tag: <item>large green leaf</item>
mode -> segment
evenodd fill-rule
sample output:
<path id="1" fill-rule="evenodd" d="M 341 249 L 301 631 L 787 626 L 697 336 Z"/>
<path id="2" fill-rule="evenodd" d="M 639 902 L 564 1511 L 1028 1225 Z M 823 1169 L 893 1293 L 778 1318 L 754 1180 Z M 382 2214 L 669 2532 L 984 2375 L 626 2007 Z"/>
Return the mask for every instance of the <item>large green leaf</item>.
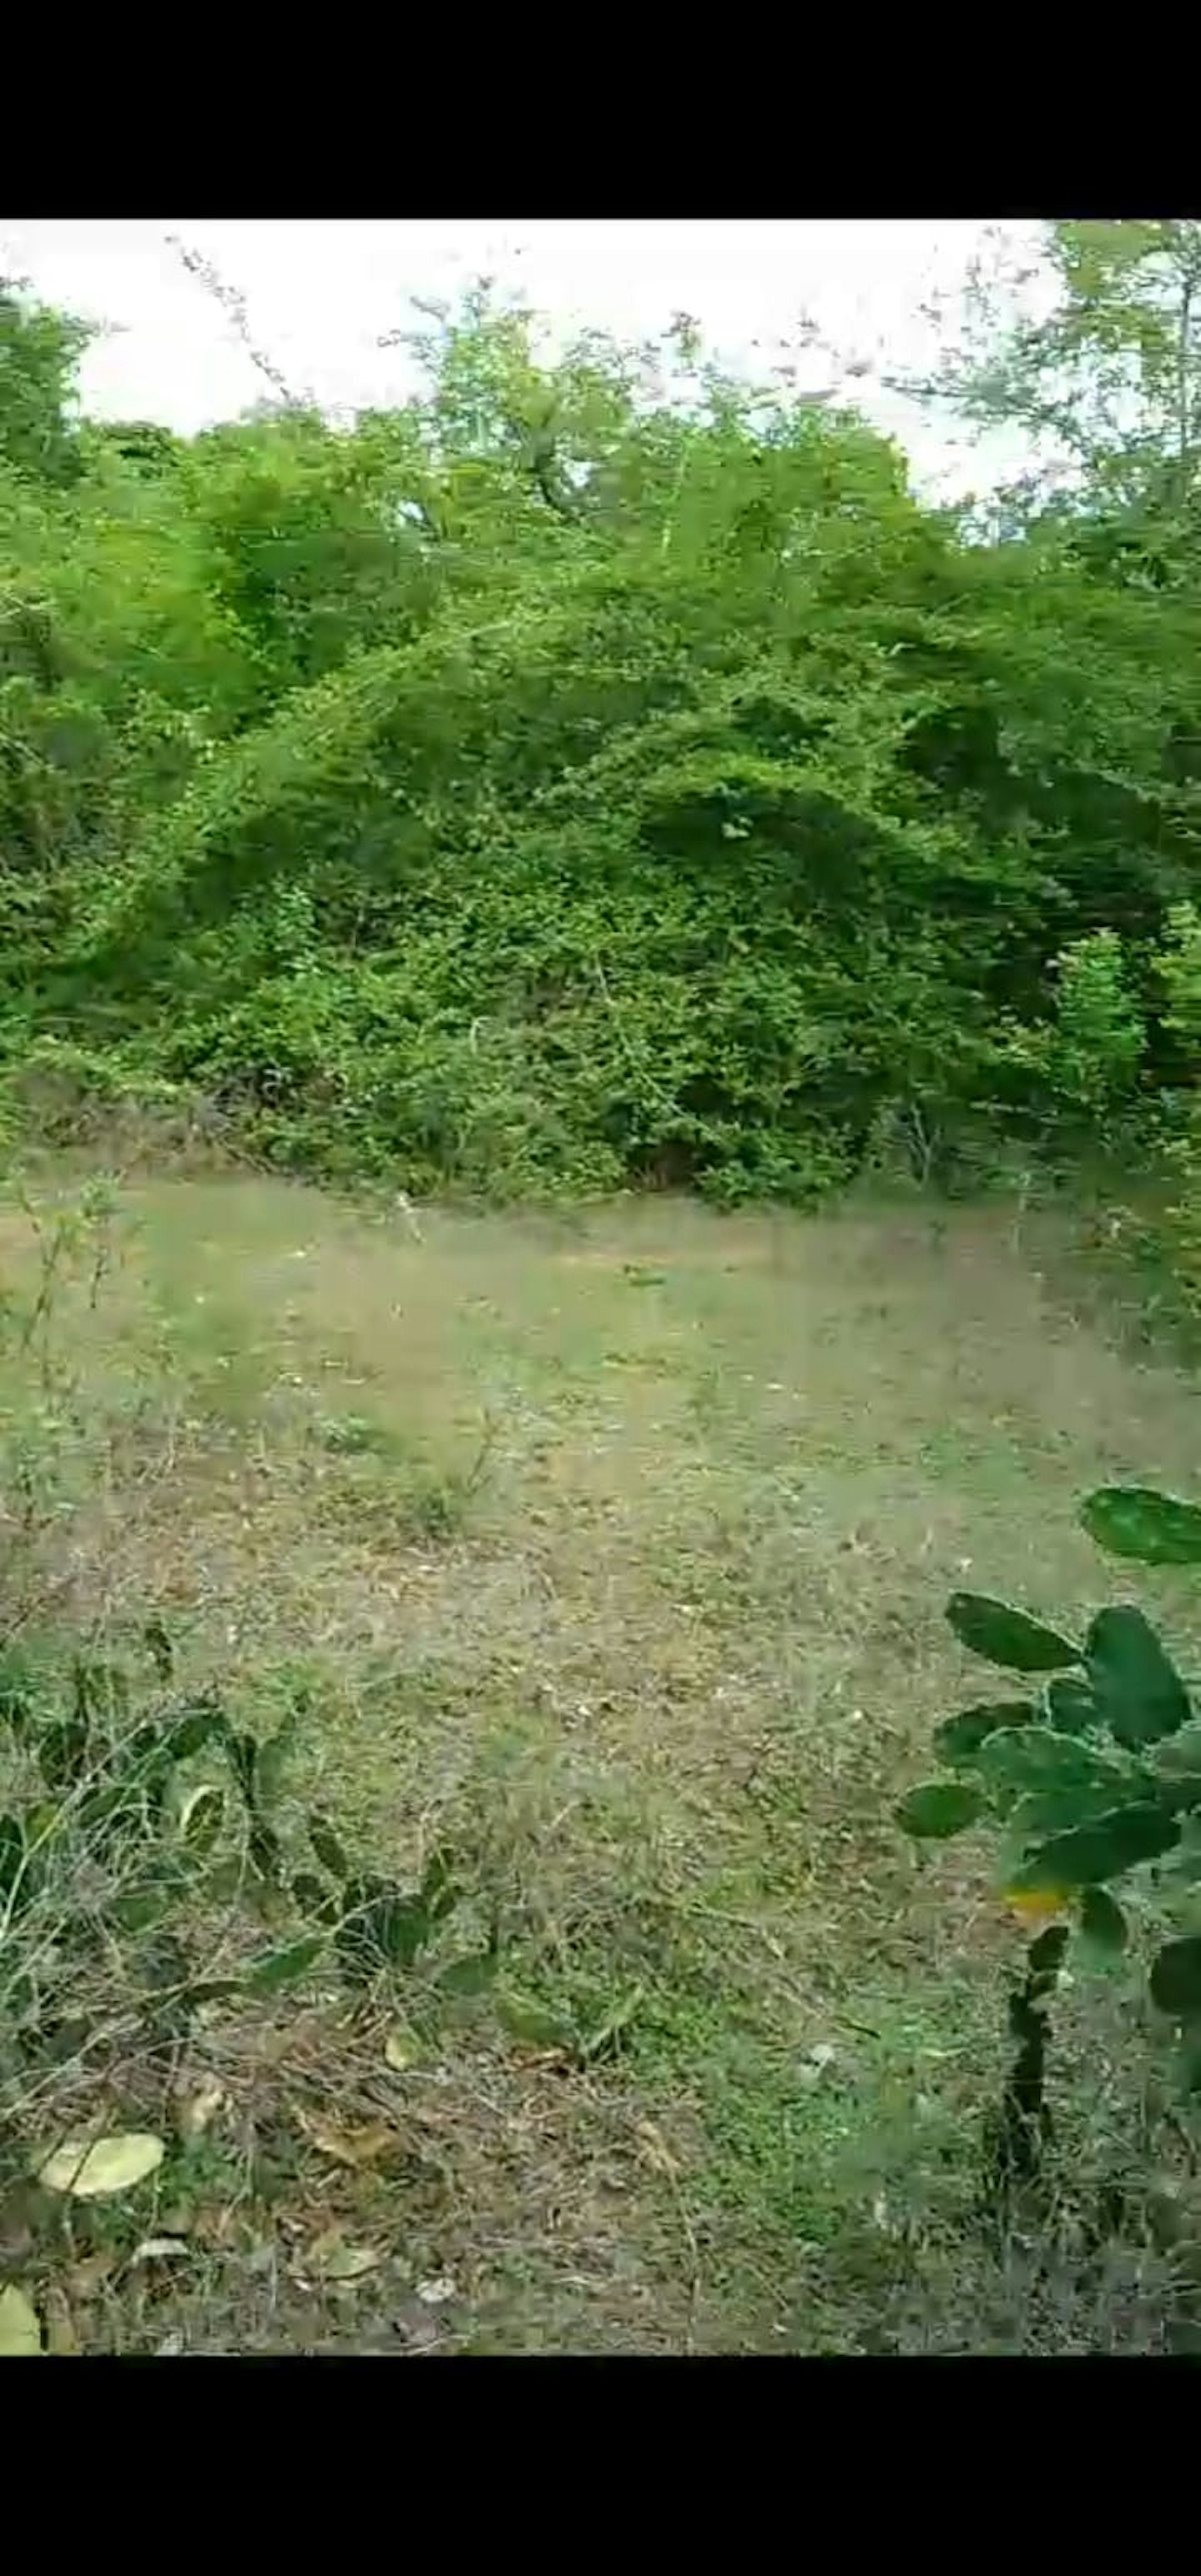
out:
<path id="1" fill-rule="evenodd" d="M 1105 1888 L 1096 1885 L 1085 1888 L 1080 1907 L 1080 1931 L 1086 1946 L 1103 1958 L 1112 1958 L 1123 1954 L 1128 1942 L 1128 1925 L 1122 1909 Z"/>
<path id="2" fill-rule="evenodd" d="M 1147 1801 L 1118 1809 L 1053 1838 L 1028 1857 L 1007 1883 L 1010 1893 L 1026 1893 L 1083 1888 L 1120 1875 L 1129 1868 L 1162 1856 L 1177 1843 L 1179 1822 L 1163 1808 Z"/>
<path id="3" fill-rule="evenodd" d="M 11 1907 L 14 1912 L 20 1911 L 32 1892 L 26 1859 L 27 1847 L 25 1827 L 17 1814 L 0 1815 L 0 1907 Z"/>
<path id="4" fill-rule="evenodd" d="M 440 1991 L 455 1997 L 473 1997 L 489 1990 L 496 1980 L 500 1963 L 497 1954 L 489 1949 L 463 1955 L 451 1961 L 441 1970 L 437 1983 Z"/>
<path id="5" fill-rule="evenodd" d="M 325 1936 L 319 1934 L 304 1938 L 261 1957 L 248 1972 L 245 1979 L 246 1992 L 255 1995 L 267 1995 L 278 1991 L 304 1977 L 326 1951 L 328 1945 Z"/>
<path id="6" fill-rule="evenodd" d="M 16 1656 L 10 1652 L 0 1654 L 0 1724 L 7 1726 L 17 1741 L 23 1741 L 28 1736 L 34 1702 L 33 1687 L 24 1665 Z"/>
<path id="7" fill-rule="evenodd" d="M 351 1862 L 330 1821 L 321 1814 L 313 1813 L 308 1820 L 309 1839 L 318 1862 L 337 1880 L 348 1880 L 351 1874 Z"/>
<path id="8" fill-rule="evenodd" d="M 1079 1514 L 1083 1525 L 1096 1542 L 1112 1554 L 1144 1563 L 1176 1566 L 1201 1564 L 1201 1507 L 1148 1488 L 1111 1487 L 1099 1489 L 1086 1498 Z"/>
<path id="9" fill-rule="evenodd" d="M 1183 2021 L 1201 2018 L 1201 1935 L 1192 1935 L 1173 1940 L 1162 1947 L 1153 1963 L 1150 1978 L 1151 1997 L 1157 2008 L 1174 2019 Z"/>
<path id="10" fill-rule="evenodd" d="M 1009 1731 L 1031 1724 L 1035 1715 L 1035 1706 L 1029 1700 L 973 1704 L 946 1719 L 936 1728 L 933 1741 L 937 1752 L 951 1767 L 971 1762 L 987 1739 L 999 1729 Z"/>
<path id="11" fill-rule="evenodd" d="M 258 1740 L 251 1732 L 230 1727 L 225 1736 L 226 1753 L 248 1812 L 252 1813 L 256 1805 L 255 1778 L 259 1748 Z"/>
<path id="12" fill-rule="evenodd" d="M 331 1926 L 339 1920 L 341 1908 L 338 1896 L 329 1886 L 328 1881 L 311 1872 L 296 1872 L 290 1882 L 289 1894 L 300 1910 L 317 1921 Z"/>
<path id="13" fill-rule="evenodd" d="M 81 1720 L 97 1719 L 110 1727 L 128 1712 L 130 1690 L 129 1676 L 122 1666 L 108 1659 L 77 1655 L 73 1660 L 73 1690 L 74 1714 Z"/>
<path id="14" fill-rule="evenodd" d="M 370 1977 L 386 1966 L 409 1967 L 428 1941 L 433 1927 L 423 1898 L 381 1878 L 367 1875 L 348 1881 L 343 1895 L 347 1911 L 335 1934 L 339 1955 L 348 1975 Z"/>
<path id="15" fill-rule="evenodd" d="M 145 1886 L 127 1889 L 111 1899 L 106 1911 L 106 1920 L 119 1930 L 132 1934 L 142 1933 L 158 1925 L 179 1902 L 180 1891 L 177 1886 L 154 1883 Z"/>
<path id="16" fill-rule="evenodd" d="M 1118 1605 L 1102 1610 L 1091 1623 L 1087 1643 L 1087 1669 L 1102 1718 L 1118 1742 L 1139 1747 L 1176 1732 L 1191 1717 L 1189 1698 L 1181 1679 L 1143 1613 L 1132 1605 Z"/>
<path id="17" fill-rule="evenodd" d="M 1059 1674 L 1047 1682 L 1044 1697 L 1046 1715 L 1051 1726 L 1061 1735 L 1076 1735 L 1102 1726 L 1103 1722 L 1091 1684 L 1081 1674 Z"/>
<path id="18" fill-rule="evenodd" d="M 47 1787 L 59 1797 L 78 1784 L 86 1770 L 91 1740 L 91 1726 L 86 1718 L 71 1717 L 57 1722 L 44 1730 L 38 1742 L 38 1760 Z"/>
<path id="19" fill-rule="evenodd" d="M 1005 1820 L 1009 1846 L 1021 1856 L 1034 1843 L 1041 1844 L 1048 1836 L 1063 1834 L 1112 1813 L 1116 1805 L 1158 1802 L 1153 1775 L 1136 1773 L 1129 1778 L 1112 1770 L 1088 1784 L 1079 1783 L 1067 1789 L 1045 1788 L 1022 1795 Z M 1166 1795 L 1162 1803 L 1167 1807 L 1173 1802 Z"/>
<path id="20" fill-rule="evenodd" d="M 420 1897 L 431 1925 L 438 1923 L 453 1911 L 460 1899 L 461 1887 L 456 1875 L 453 1855 L 444 1848 L 435 1848 L 427 1861 L 421 1882 Z"/>
<path id="21" fill-rule="evenodd" d="M 256 1811 L 247 1839 L 247 1852 L 252 1867 L 262 1882 L 269 1888 L 278 1885 L 283 1855 L 283 1847 L 279 1833 Z"/>
<path id="22" fill-rule="evenodd" d="M 429 1940 L 433 1928 L 424 1901 L 420 1896 L 389 1888 L 381 1890 L 364 1911 L 363 1923 L 367 1940 L 378 1949 L 381 1959 L 390 1965 L 408 1967 Z"/>
<path id="23" fill-rule="evenodd" d="M 156 1721 L 148 1721 L 138 1727 L 121 1743 L 118 1775 L 126 1790 L 137 1797 L 166 1778 L 173 1758 L 168 1733 Z"/>
<path id="24" fill-rule="evenodd" d="M 181 1810 L 179 1821 L 180 1837 L 190 1856 L 199 1861 L 207 1859 L 213 1851 L 225 1817 L 225 1792 L 217 1783 L 205 1783 L 196 1787 L 187 1798 Z"/>
<path id="25" fill-rule="evenodd" d="M 280 1798 L 286 1785 L 289 1767 L 298 1741 L 300 1720 L 298 1708 L 293 1706 L 284 1717 L 274 1734 L 259 1743 L 255 1764 L 254 1777 L 255 1802 L 262 1808 L 270 1807 Z"/>
<path id="26" fill-rule="evenodd" d="M 1046 1727 L 1035 1726 L 997 1732 L 982 1746 L 978 1758 L 979 1771 L 989 1782 L 1023 1795 L 1044 1792 L 1064 1796 L 1102 1792 L 1111 1807 L 1132 1793 L 1128 1775 L 1121 1765 L 1070 1736 L 1063 1736 Z"/>
<path id="27" fill-rule="evenodd" d="M 220 1703 L 213 1696 L 204 1695 L 181 1707 L 175 1715 L 166 1739 L 166 1751 L 171 1761 L 181 1763 L 191 1758 L 208 1744 L 226 1731 L 226 1720 Z"/>
<path id="28" fill-rule="evenodd" d="M 540 2051 L 573 2052 L 578 2045 L 578 2035 L 570 2021 L 553 2009 L 508 1987 L 500 1987 L 496 1993 L 495 2006 L 496 2016 L 503 2029 L 522 2044 Z"/>
<path id="29" fill-rule="evenodd" d="M 956 1781 L 934 1781 L 916 1786 L 896 1809 L 897 1820 L 904 1830 L 915 1838 L 943 1839 L 951 1837 L 974 1823 L 983 1811 L 983 1800 L 979 1791 L 968 1783 Z"/>
<path id="30" fill-rule="evenodd" d="M 1171 1876 L 1188 1888 L 1201 1887 L 1201 1816 L 1194 1812 L 1182 1815 L 1180 1825 L 1180 1839 L 1178 1848 L 1168 1866 Z M 1169 1786 L 1166 1803 L 1172 1803 L 1172 1793 Z"/>
<path id="31" fill-rule="evenodd" d="M 1201 1719 L 1193 1718 L 1176 1733 L 1163 1739 L 1154 1746 L 1151 1758 L 1156 1774 L 1175 1783 L 1195 1782 L 1201 1801 Z"/>
<path id="32" fill-rule="evenodd" d="M 946 1616 L 958 1638 L 970 1651 L 1003 1668 L 1028 1673 L 1060 1671 L 1082 1661 L 1079 1648 L 1021 1610 L 986 1596 L 960 1592 L 953 1594 L 946 1605 Z"/>

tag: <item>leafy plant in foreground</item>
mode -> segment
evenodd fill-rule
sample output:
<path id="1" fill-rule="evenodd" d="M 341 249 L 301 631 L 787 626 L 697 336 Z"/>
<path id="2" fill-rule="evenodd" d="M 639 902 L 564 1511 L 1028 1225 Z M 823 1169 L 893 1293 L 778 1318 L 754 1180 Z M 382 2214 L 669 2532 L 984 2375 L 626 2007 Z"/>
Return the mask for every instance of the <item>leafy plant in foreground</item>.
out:
<path id="1" fill-rule="evenodd" d="M 322 1875 L 295 1866 L 279 1800 L 306 1700 L 297 1692 L 281 1724 L 266 1738 L 235 1722 L 216 1690 L 189 1695 L 170 1689 L 171 1646 L 160 1622 L 151 1622 L 145 1640 L 159 1688 L 119 1663 L 76 1655 L 65 1681 L 12 1654 L 0 1666 L 4 1802 L 0 1818 L 0 2087 L 17 2115 L 32 2099 L 53 2096 L 55 2067 L 108 2062 L 182 2036 L 197 2009 L 276 1995 L 326 1962 L 354 1988 L 385 1970 L 410 1969 L 461 1894 L 446 1854 L 435 1851 L 415 1892 L 350 1864 L 331 1824 L 310 1818 L 310 1838 Z M 261 1947 L 261 1925 L 276 1935 L 274 1946 Z"/>
<path id="2" fill-rule="evenodd" d="M 1185 1683 L 1141 1609 L 1123 1603 L 1100 1610 L 1077 1642 L 998 1600 L 957 1592 L 946 1606 L 949 1623 L 968 1650 L 1037 1684 L 1037 1696 L 971 1706 L 944 1721 L 934 1737 L 944 1774 L 912 1789 L 896 1811 L 902 1828 L 917 1839 L 940 1840 L 987 1823 L 1002 1837 L 1001 1884 L 1018 1917 L 1041 1923 L 1009 2000 L 1009 2024 L 1016 2048 L 990 2144 L 991 2181 L 1000 2191 L 1037 2174 L 1048 2125 L 1045 2079 L 1050 2005 L 1073 1937 L 1086 1958 L 1114 1958 L 1127 1948 L 1130 1924 L 1112 1885 L 1148 1871 L 1158 1916 L 1201 1881 L 1201 1726 Z M 1201 1567 L 1201 1508 L 1144 1487 L 1094 1491 L 1081 1506 L 1081 1522 L 1098 1544 L 1127 1560 Z M 1186 1930 L 1159 1945 L 1150 1967 L 1150 1999 L 1179 2031 L 1188 2089 L 1201 2087 L 1201 1933 Z"/>
<path id="3" fill-rule="evenodd" d="M 459 1901 L 460 1891 L 449 1856 L 439 1849 L 429 1856 L 419 1888 L 407 1890 L 373 1872 L 357 1870 L 328 1820 L 319 1814 L 309 1817 L 309 1840 L 323 1876 L 301 1871 L 292 1879 L 292 1896 L 305 1910 L 332 1927 L 336 1954 L 346 1980 L 353 1985 L 366 1983 L 386 1968 L 410 1969 Z"/>

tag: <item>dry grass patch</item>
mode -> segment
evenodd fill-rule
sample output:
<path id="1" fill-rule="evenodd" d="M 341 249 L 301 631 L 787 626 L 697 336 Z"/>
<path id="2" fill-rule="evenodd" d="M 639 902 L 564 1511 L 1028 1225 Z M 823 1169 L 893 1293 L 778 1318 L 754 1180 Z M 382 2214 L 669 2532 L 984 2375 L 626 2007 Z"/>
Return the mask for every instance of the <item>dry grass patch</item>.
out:
<path id="1" fill-rule="evenodd" d="M 294 2101 L 332 2095 L 361 2128 L 386 2110 L 401 2143 L 366 2174 L 255 2146 L 256 2195 L 278 2165 L 277 2217 L 206 2283 L 216 2341 L 654 2350 L 859 2344 L 897 2295 L 923 2302 L 921 2249 L 959 2240 L 982 2093 L 996 2058 L 994 1972 L 1010 1941 L 970 1847 L 929 1862 L 903 1844 L 889 1810 L 963 1681 L 941 1602 L 964 1579 L 1048 1614 L 1105 1597 L 1105 1572 L 1072 1518 L 1077 1494 L 1114 1474 L 1188 1488 L 1194 1474 L 1196 1390 L 1173 1372 L 1125 1360 L 1061 1295 L 1052 1238 L 986 1213 L 720 1217 L 688 1204 L 630 1202 L 568 1220 L 360 1213 L 296 1186 L 231 1178 L 149 1181 L 125 1192 L 102 1294 L 63 1278 L 42 1376 L 10 1345 L 4 1388 L 11 1621 L 111 1638 L 155 1614 L 169 1626 L 188 1688 L 219 1679 L 260 1726 L 299 1677 L 312 1694 L 293 1795 L 334 1812 L 365 1863 L 410 1878 L 434 1838 L 460 1855 L 466 1934 L 498 1943 L 501 1979 L 576 2035 L 542 2050 L 503 2030 L 488 1995 L 452 2008 L 432 1974 L 403 2003 L 426 2018 L 421 2073 L 382 2073 L 375 2028 L 328 1996 L 281 2063 L 225 2086 L 257 2137 L 294 2136 Z M 355 2283 L 317 2295 L 304 2267 L 318 2214 L 388 2249 Z M 6 1210 L 0 1246 L 11 1297 L 28 1300 L 40 1259 L 25 1216 Z M 931 2268 L 929 2340 L 972 2332 L 941 2257 Z M 1196 1622 L 1186 1583 L 1164 1576 L 1138 1587 L 1179 1638 Z M 456 2289 L 419 2330 L 419 2283 L 448 2278 Z M 583 2043 L 629 2011 L 595 2060 Z M 197 2333 L 194 2297 L 165 2332 Z"/>

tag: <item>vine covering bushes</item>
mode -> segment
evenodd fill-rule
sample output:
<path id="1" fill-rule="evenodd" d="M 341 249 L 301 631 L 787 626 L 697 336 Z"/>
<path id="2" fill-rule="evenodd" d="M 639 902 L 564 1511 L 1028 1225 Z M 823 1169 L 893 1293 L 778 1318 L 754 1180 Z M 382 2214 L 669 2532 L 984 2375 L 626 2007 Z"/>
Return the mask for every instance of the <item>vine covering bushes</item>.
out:
<path id="1" fill-rule="evenodd" d="M 227 1114 L 261 1154 L 320 1174 L 500 1194 L 646 1184 L 802 1198 L 844 1179 L 888 1146 L 948 1180 L 998 1152 L 1156 1133 L 1193 1172 L 1201 562 L 1191 285 L 1201 226 L 1166 223 L 1049 227 L 1061 301 L 1051 320 L 947 360 L 960 407 L 1053 427 L 1078 460 L 1069 486 L 1030 485 L 983 519 L 915 499 L 900 454 L 851 412 L 724 379 L 683 326 L 654 351 L 590 340 L 542 362 L 528 320 L 476 294 L 427 341 L 422 393 L 342 430 L 292 403 L 183 441 L 149 424 L 97 427 L 72 402 L 80 331 L 11 290 L 0 301 L 0 1028 L 12 1107 L 47 1063 L 108 1091 L 179 1089 Z M 1159 364 L 1171 330 L 1184 372 Z"/>

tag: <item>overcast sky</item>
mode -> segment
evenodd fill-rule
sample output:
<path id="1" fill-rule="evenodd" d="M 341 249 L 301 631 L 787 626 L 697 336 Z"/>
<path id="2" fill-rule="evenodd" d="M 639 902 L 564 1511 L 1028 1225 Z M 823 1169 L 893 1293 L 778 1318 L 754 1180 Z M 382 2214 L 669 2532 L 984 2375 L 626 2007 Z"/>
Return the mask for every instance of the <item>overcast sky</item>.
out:
<path id="1" fill-rule="evenodd" d="M 412 380 L 404 351 L 379 347 L 381 336 L 412 321 L 412 295 L 449 295 L 484 274 L 518 288 L 558 329 L 590 322 L 632 341 L 656 334 L 682 311 L 696 317 L 714 354 L 735 367 L 770 369 L 807 314 L 842 355 L 864 365 L 852 383 L 856 401 L 907 448 L 922 486 L 941 495 L 989 481 L 1021 461 L 1016 451 L 995 442 L 983 451 L 882 388 L 879 368 L 928 364 L 936 342 L 921 310 L 930 295 L 955 295 L 986 229 L 982 222 L 909 220 L 502 220 L 164 220 L 0 220 L 0 271 L 25 277 L 41 296 L 107 328 L 83 361 L 82 388 L 87 408 L 108 417 L 155 418 L 185 432 L 244 410 L 267 390 L 218 304 L 184 268 L 171 235 L 200 251 L 245 299 L 251 331 L 293 386 L 340 412 L 401 397 Z M 804 362 L 812 384 L 830 381 L 830 370 L 816 354 Z"/>

